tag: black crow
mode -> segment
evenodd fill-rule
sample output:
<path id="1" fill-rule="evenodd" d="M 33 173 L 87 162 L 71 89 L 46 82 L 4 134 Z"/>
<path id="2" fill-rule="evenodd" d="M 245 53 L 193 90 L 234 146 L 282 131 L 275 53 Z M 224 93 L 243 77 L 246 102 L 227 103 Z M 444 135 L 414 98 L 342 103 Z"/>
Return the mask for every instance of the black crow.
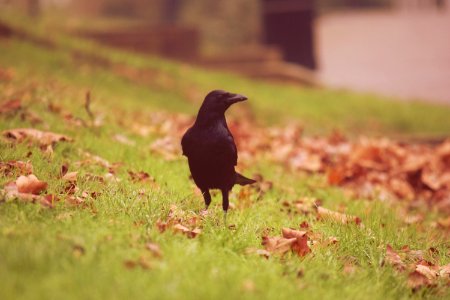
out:
<path id="1" fill-rule="evenodd" d="M 184 135 L 181 142 L 183 153 L 188 159 L 189 167 L 195 183 L 202 192 L 207 210 L 211 202 L 211 196 L 208 189 L 220 189 L 222 193 L 222 204 L 225 220 L 229 204 L 229 192 L 235 184 L 245 185 L 254 183 L 256 181 L 245 177 L 234 170 L 238 160 L 237 149 L 233 137 L 227 125 L 224 113 L 232 104 L 247 100 L 247 97 L 237 94 L 230 93 L 222 90 L 214 90 L 206 96 L 199 110 L 195 123 Z"/>

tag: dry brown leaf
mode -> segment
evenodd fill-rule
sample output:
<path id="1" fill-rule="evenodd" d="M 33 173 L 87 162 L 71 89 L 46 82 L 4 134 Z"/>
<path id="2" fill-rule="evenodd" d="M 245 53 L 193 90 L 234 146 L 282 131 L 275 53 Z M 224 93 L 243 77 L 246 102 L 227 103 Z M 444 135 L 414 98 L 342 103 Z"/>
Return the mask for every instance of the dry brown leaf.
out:
<path id="1" fill-rule="evenodd" d="M 446 278 L 450 280 L 450 262 L 449 264 L 442 266 L 439 268 L 439 276 L 443 277 L 441 278 Z"/>
<path id="2" fill-rule="evenodd" d="M 308 222 L 304 221 L 299 225 L 300 228 L 305 229 L 309 229 L 309 226 Z"/>
<path id="3" fill-rule="evenodd" d="M 433 286 L 433 282 L 428 278 L 424 275 L 416 270 L 412 272 L 408 275 L 408 279 L 407 284 L 411 289 L 415 291 L 423 287 L 429 286 Z"/>
<path id="4" fill-rule="evenodd" d="M 199 234 L 201 233 L 201 229 L 200 228 L 196 228 L 192 229 L 192 230 L 181 224 L 175 224 L 173 227 L 173 229 L 177 232 L 183 233 L 184 234 L 188 237 L 190 238 L 194 238 Z"/>
<path id="5" fill-rule="evenodd" d="M 16 112 L 22 108 L 21 100 L 19 99 L 14 99 L 1 103 L 0 106 L 0 114 L 12 114 Z"/>
<path id="6" fill-rule="evenodd" d="M 79 206 L 84 204 L 85 203 L 85 199 L 81 197 L 77 196 L 69 196 L 66 198 L 66 202 L 70 205 L 75 206 Z"/>
<path id="7" fill-rule="evenodd" d="M 334 245 L 339 243 L 339 241 L 337 237 L 331 236 L 332 237 L 328 237 L 326 241 L 326 245 Z"/>
<path id="8" fill-rule="evenodd" d="M 148 242 L 145 246 L 147 250 L 148 250 L 156 257 L 162 257 L 162 253 L 160 248 L 158 244 L 150 242 Z"/>
<path id="9" fill-rule="evenodd" d="M 63 135 L 50 132 L 41 131 L 33 128 L 21 128 L 17 129 L 12 129 L 3 131 L 2 134 L 5 138 L 14 142 L 21 142 L 27 139 L 29 139 L 38 143 L 42 146 L 49 146 L 58 142 L 63 141 L 73 141 L 70 137 Z"/>
<path id="10" fill-rule="evenodd" d="M 392 191 L 394 193 L 401 199 L 413 200 L 415 196 L 415 193 L 413 189 L 407 181 L 396 178 L 394 178 L 390 180 L 389 184 Z"/>
<path id="11" fill-rule="evenodd" d="M 266 250 L 262 249 L 257 249 L 256 252 L 257 255 L 265 257 L 265 258 L 269 258 L 270 256 L 270 252 Z"/>
<path id="12" fill-rule="evenodd" d="M 14 174 L 14 172 L 17 172 L 22 175 L 29 175 L 33 173 L 33 167 L 31 163 L 30 162 L 16 161 L 10 161 L 6 162 L 0 162 L 0 174 L 1 174 L 5 176 L 9 176 Z"/>
<path id="13" fill-rule="evenodd" d="M 424 216 L 420 214 L 415 214 L 417 215 L 407 215 L 403 217 L 403 219 L 404 223 L 409 224 L 413 224 L 421 222 L 424 220 Z"/>
<path id="14" fill-rule="evenodd" d="M 408 275 L 408 286 L 414 290 L 417 290 L 423 287 L 435 286 L 437 284 L 437 280 L 440 274 L 439 267 L 435 266 L 423 261 L 421 261 L 415 266 L 415 270 Z"/>
<path id="15" fill-rule="evenodd" d="M 13 69 L 9 68 L 6 69 L 0 68 L 0 81 L 7 82 L 13 80 L 15 77 L 15 71 Z"/>
<path id="16" fill-rule="evenodd" d="M 29 110 L 24 110 L 20 115 L 21 120 L 25 122 L 29 122 L 33 125 L 37 125 L 38 124 L 43 123 L 43 121 L 41 117 L 40 117 L 35 113 Z"/>
<path id="17" fill-rule="evenodd" d="M 358 225 L 361 224 L 361 219 L 358 217 L 348 215 L 330 210 L 319 206 L 317 209 L 318 216 L 321 218 L 331 220 L 345 224 L 354 223 Z"/>
<path id="18" fill-rule="evenodd" d="M 270 252 L 264 249 L 251 248 L 247 248 L 246 250 L 245 248 L 245 254 L 255 254 L 259 256 L 261 256 L 267 259 L 271 256 Z"/>
<path id="19" fill-rule="evenodd" d="M 78 172 L 76 171 L 72 171 L 74 172 L 67 172 L 62 178 L 63 180 L 71 182 L 76 182 L 77 180 L 77 176 Z"/>
<path id="20" fill-rule="evenodd" d="M 136 261 L 130 260 L 125 260 L 124 262 L 124 266 L 128 269 L 133 269 L 137 267 L 138 263 Z"/>
<path id="21" fill-rule="evenodd" d="M 308 233 L 305 231 L 301 231 L 289 228 L 282 228 L 282 236 L 285 238 L 289 238 L 287 239 L 294 238 L 303 238 Z"/>
<path id="22" fill-rule="evenodd" d="M 262 244 L 267 252 L 275 254 L 283 255 L 288 252 L 291 251 L 302 257 L 311 252 L 310 248 L 308 246 L 308 237 L 306 231 L 300 231 L 288 228 L 282 228 L 282 237 L 276 237 L 262 236 Z"/>
<path id="23" fill-rule="evenodd" d="M 137 172 L 129 171 L 128 172 L 128 173 L 132 181 L 137 182 L 149 182 L 154 183 L 155 181 L 155 179 L 146 172 L 142 171 Z"/>
<path id="24" fill-rule="evenodd" d="M 416 267 L 415 271 L 418 272 L 423 275 L 429 279 L 433 281 L 434 280 L 438 277 L 439 273 L 428 266 L 420 264 L 419 263 Z"/>
<path id="25" fill-rule="evenodd" d="M 284 228 L 283 227 L 282 232 L 283 237 L 289 239 L 294 238 L 297 240 L 291 246 L 292 250 L 298 255 L 300 256 L 304 256 L 311 252 L 311 250 L 308 246 L 308 239 L 307 232 L 305 231 L 301 231 L 288 228 Z"/>
<path id="26" fill-rule="evenodd" d="M 136 144 L 136 142 L 135 141 L 130 139 L 126 136 L 122 134 L 115 134 L 113 137 L 115 141 L 116 141 L 122 144 L 130 146 L 135 146 Z"/>
<path id="27" fill-rule="evenodd" d="M 177 232 L 185 234 L 188 238 L 194 238 L 200 234 L 201 234 L 201 218 L 194 214 L 186 212 L 179 208 L 175 205 L 171 205 L 168 215 L 165 221 L 158 219 L 155 225 L 156 225 L 159 231 L 163 232 L 170 228 Z"/>
<path id="28" fill-rule="evenodd" d="M 179 224 L 175 224 L 173 227 L 174 230 L 177 231 L 184 233 L 191 231 L 189 229 L 189 228 L 186 227 L 186 226 Z"/>
<path id="29" fill-rule="evenodd" d="M 429 169 L 431 168 L 424 168 L 423 170 L 422 168 L 421 178 L 423 183 L 431 189 L 435 191 L 439 190 L 441 188 L 441 184 L 440 179 L 441 174 L 438 173 L 434 170 Z"/>
<path id="30" fill-rule="evenodd" d="M 255 283 L 250 279 L 247 279 L 243 281 L 242 286 L 242 290 L 246 292 L 254 292 L 256 289 Z"/>
<path id="31" fill-rule="evenodd" d="M 5 194 L 7 200 L 17 199 L 21 201 L 34 203 L 38 203 L 44 206 L 49 207 L 53 207 L 54 202 L 58 201 L 57 197 L 53 195 L 37 195 L 30 193 L 19 192 L 16 182 L 11 182 L 7 184 L 6 184 L 4 188 Z"/>
<path id="32" fill-rule="evenodd" d="M 47 183 L 39 180 L 37 178 L 35 175 L 31 174 L 32 175 L 24 176 L 20 176 L 16 181 L 17 189 L 19 193 L 32 194 L 37 195 L 46 189 L 48 185 Z"/>
<path id="33" fill-rule="evenodd" d="M 84 255 L 86 251 L 85 247 L 82 245 L 78 244 L 74 244 L 72 248 L 73 252 L 73 255 L 78 258 Z"/>
<path id="34" fill-rule="evenodd" d="M 339 168 L 335 167 L 337 168 L 329 168 L 327 172 L 327 180 L 330 185 L 339 185 L 345 180 L 346 176 L 344 168 Z"/>
<path id="35" fill-rule="evenodd" d="M 391 245 L 388 244 L 386 247 L 385 263 L 387 263 L 391 265 L 396 269 L 399 271 L 402 271 L 406 269 L 406 265 L 405 264 L 402 260 L 399 254 L 395 251 L 394 250 Z"/>
<path id="36" fill-rule="evenodd" d="M 297 169 L 313 172 L 317 172 L 322 170 L 323 168 L 322 160 L 320 156 L 316 154 L 309 154 L 304 152 L 300 152 L 295 156 L 290 159 L 290 164 L 292 168 Z"/>
<path id="37" fill-rule="evenodd" d="M 450 228 L 450 216 L 449 216 L 445 218 L 442 218 L 438 219 L 437 224 L 442 227 L 447 229 Z"/>
<path id="38" fill-rule="evenodd" d="M 276 254 L 284 254 L 289 251 L 291 250 L 292 244 L 294 244 L 297 240 L 296 238 L 292 238 L 288 239 L 280 237 L 271 237 L 265 236 L 261 239 L 263 239 L 262 244 L 268 252 Z"/>
<path id="39" fill-rule="evenodd" d="M 357 271 L 357 267 L 358 263 L 356 258 L 352 257 L 349 257 L 345 259 L 343 270 L 344 274 L 348 275 L 352 275 Z"/>
<path id="40" fill-rule="evenodd" d="M 94 164 L 100 166 L 104 168 L 109 169 L 113 167 L 111 163 L 107 160 L 97 155 L 92 154 L 88 152 L 82 151 L 80 151 L 80 154 L 85 157 L 85 159 L 74 163 L 75 166 L 78 167 L 90 165 Z"/>

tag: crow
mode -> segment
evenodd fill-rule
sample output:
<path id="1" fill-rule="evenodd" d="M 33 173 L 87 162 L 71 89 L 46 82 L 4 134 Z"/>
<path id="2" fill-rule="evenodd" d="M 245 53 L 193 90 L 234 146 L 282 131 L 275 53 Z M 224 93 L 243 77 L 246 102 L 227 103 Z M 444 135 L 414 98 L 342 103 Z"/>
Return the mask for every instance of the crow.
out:
<path id="1" fill-rule="evenodd" d="M 211 202 L 210 189 L 220 189 L 222 194 L 222 203 L 225 223 L 229 204 L 229 192 L 235 184 L 244 185 L 255 183 L 256 181 L 245 177 L 235 171 L 238 157 L 236 145 L 233 137 L 227 125 L 224 113 L 232 104 L 247 100 L 247 97 L 237 94 L 230 93 L 222 90 L 214 90 L 207 94 L 200 108 L 193 126 L 188 129 L 182 138 L 181 143 L 183 153 L 188 159 L 189 168 L 195 183 L 202 192 L 207 210 Z"/>

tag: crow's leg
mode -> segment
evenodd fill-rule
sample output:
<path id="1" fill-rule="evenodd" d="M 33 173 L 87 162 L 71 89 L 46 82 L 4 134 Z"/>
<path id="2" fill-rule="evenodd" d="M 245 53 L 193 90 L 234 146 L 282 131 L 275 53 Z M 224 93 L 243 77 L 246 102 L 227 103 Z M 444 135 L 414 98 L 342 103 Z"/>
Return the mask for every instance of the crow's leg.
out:
<path id="1" fill-rule="evenodd" d="M 202 194 L 204 198 L 205 204 L 205 209 L 207 210 L 211 202 L 211 196 L 209 192 L 209 189 L 203 189 L 205 190 L 201 190 Z"/>
<path id="2" fill-rule="evenodd" d="M 229 206 L 229 190 L 222 189 L 222 205 L 224 213 L 224 223 L 226 227 L 227 213 Z"/>

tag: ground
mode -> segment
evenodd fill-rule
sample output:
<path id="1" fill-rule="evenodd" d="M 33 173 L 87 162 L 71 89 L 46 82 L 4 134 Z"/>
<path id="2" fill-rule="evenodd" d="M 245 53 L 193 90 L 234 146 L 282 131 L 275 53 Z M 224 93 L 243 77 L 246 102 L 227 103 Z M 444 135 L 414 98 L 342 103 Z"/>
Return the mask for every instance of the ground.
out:
<path id="1" fill-rule="evenodd" d="M 351 136 L 364 134 L 407 138 L 423 136 L 441 139 L 450 133 L 449 108 L 419 103 L 397 103 L 374 96 L 324 89 L 311 89 L 252 81 L 232 75 L 205 71 L 161 59 L 116 52 L 64 36 L 56 36 L 50 44 L 45 42 L 46 31 L 37 24 L 32 29 L 17 21 L 15 26 L 23 26 L 29 35 L 0 40 L 1 101 L 20 100 L 21 109 L 0 116 L 0 128 L 3 132 L 0 155 L 1 162 L 23 161 L 30 163 L 37 178 L 49 184 L 44 193 L 55 197 L 33 196 L 36 203 L 2 195 L 0 199 L 0 299 L 107 298 L 209 299 L 213 298 L 284 299 L 303 297 L 322 299 L 446 298 L 449 294 L 445 275 L 428 286 L 412 289 L 407 274 L 389 259 L 388 244 L 398 253 L 403 245 L 423 252 L 427 260 L 438 266 L 449 264 L 448 235 L 436 224 L 443 216 L 436 210 L 426 210 L 423 223 L 407 222 L 399 215 L 403 210 L 402 202 L 388 202 L 351 197 L 340 188 L 328 185 L 323 175 L 290 170 L 268 159 L 259 159 L 250 165 L 240 158 L 240 167 L 244 174 L 259 174 L 274 185 L 265 192 L 237 187 L 231 197 L 234 207 L 229 213 L 227 227 L 223 222 L 219 196 L 215 195 L 208 215 L 202 217 L 203 201 L 190 179 L 186 160 L 174 149 L 165 147 L 168 133 L 182 133 L 182 127 L 190 123 L 204 94 L 217 86 L 250 97 L 248 106 L 232 108 L 229 115 L 236 119 L 250 119 L 258 127 L 279 126 L 293 120 L 302 124 L 307 134 L 328 134 L 336 127 Z M 307 232 L 311 252 L 299 254 L 295 251 L 285 251 L 284 255 L 262 251 L 262 237 L 282 236 L 281 230 L 288 227 Z M 16 143 L 5 140 L 4 130 L 30 127 L 65 135 L 72 141 L 42 141 Z M 24 171 L 24 167 L 2 165 L 0 188 L 8 189 Z M 359 217 L 361 222 L 343 221 L 339 217 L 319 218 L 313 206 L 320 202 L 323 207 Z M 310 208 L 300 212 L 287 208 L 300 200 Z M 86 105 L 86 91 L 90 91 L 90 105 Z"/>

